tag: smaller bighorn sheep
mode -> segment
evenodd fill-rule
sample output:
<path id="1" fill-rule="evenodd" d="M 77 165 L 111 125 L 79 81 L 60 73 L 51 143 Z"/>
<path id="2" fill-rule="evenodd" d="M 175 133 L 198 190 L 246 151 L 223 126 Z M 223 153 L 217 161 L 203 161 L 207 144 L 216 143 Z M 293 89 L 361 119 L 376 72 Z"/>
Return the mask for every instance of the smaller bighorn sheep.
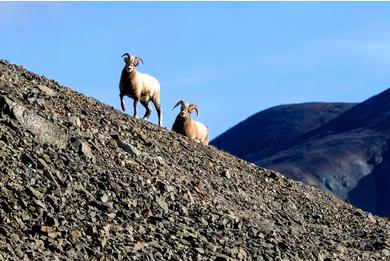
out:
<path id="1" fill-rule="evenodd" d="M 120 95 L 119 93 L 122 110 L 124 111 L 126 110 L 126 106 L 123 100 L 123 98 L 125 95 L 133 99 L 134 114 L 133 117 L 137 118 L 138 116 L 137 105 L 139 100 L 146 110 L 142 120 L 147 120 L 150 116 L 151 112 L 151 108 L 148 101 L 152 100 L 158 114 L 159 122 L 159 126 L 162 126 L 162 111 L 160 103 L 160 85 L 157 79 L 150 75 L 136 71 L 136 67 L 142 62 L 143 63 L 142 58 L 125 53 L 123 54 L 125 65 L 122 71 L 119 85 Z"/>
<path id="2" fill-rule="evenodd" d="M 190 115 L 194 109 L 199 117 L 199 111 L 197 105 L 193 104 L 188 104 L 181 100 L 172 108 L 175 109 L 179 105 L 181 105 L 180 113 L 178 114 L 172 127 L 172 131 L 179 133 L 205 145 L 209 144 L 208 143 L 208 129 L 205 125 L 190 118 Z"/>

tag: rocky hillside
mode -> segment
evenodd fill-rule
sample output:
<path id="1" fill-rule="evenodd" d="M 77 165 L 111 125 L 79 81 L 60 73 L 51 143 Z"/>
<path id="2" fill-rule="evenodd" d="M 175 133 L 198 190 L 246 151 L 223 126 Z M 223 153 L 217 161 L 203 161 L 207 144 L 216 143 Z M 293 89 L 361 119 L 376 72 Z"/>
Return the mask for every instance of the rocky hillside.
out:
<path id="1" fill-rule="evenodd" d="M 226 151 L 243 159 L 255 162 L 260 159 L 280 150 L 288 146 L 291 141 L 309 131 L 317 128 L 354 106 L 356 104 L 350 103 L 329 103 L 313 102 L 311 103 L 292 104 L 276 106 L 263 111 L 258 112 L 247 119 L 234 126 L 213 140 L 211 144 L 222 150 Z"/>
<path id="2" fill-rule="evenodd" d="M 285 178 L 278 173 L 260 168 L 211 147 L 193 143 L 188 139 L 152 124 L 135 120 L 111 107 L 77 93 L 52 81 L 4 61 L 0 62 L 0 260 L 232 260 L 371 260 L 388 260 L 390 256 L 390 224 L 385 220 L 356 209 L 331 195 Z"/>

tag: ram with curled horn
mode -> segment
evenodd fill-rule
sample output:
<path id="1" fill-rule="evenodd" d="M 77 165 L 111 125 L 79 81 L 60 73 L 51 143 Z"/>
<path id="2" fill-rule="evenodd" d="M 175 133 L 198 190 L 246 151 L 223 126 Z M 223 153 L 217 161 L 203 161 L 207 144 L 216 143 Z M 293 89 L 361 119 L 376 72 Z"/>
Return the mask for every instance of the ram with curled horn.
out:
<path id="1" fill-rule="evenodd" d="M 149 74 L 139 72 L 135 69 L 140 63 L 145 64 L 142 58 L 137 56 L 133 56 L 128 53 L 126 53 L 121 56 L 124 57 L 125 66 L 122 70 L 120 79 L 119 88 L 120 94 L 119 92 L 121 107 L 124 112 L 126 110 L 126 106 L 123 100 L 124 96 L 127 96 L 133 99 L 133 104 L 134 112 L 133 117 L 137 119 L 138 115 L 137 105 L 139 101 L 143 105 L 146 110 L 145 114 L 142 119 L 147 121 L 151 114 L 151 108 L 149 103 L 150 99 L 155 106 L 158 116 L 159 123 L 158 121 L 159 126 L 162 126 L 162 111 L 160 101 L 160 85 L 157 79 Z"/>
<path id="2" fill-rule="evenodd" d="M 188 104 L 180 99 L 172 109 L 173 111 L 177 106 L 181 105 L 179 114 L 178 114 L 172 127 L 172 131 L 179 133 L 205 145 L 209 144 L 208 143 L 208 128 L 203 124 L 197 121 L 191 119 L 190 115 L 194 111 L 196 111 L 198 117 L 199 115 L 199 110 L 196 104 Z"/>

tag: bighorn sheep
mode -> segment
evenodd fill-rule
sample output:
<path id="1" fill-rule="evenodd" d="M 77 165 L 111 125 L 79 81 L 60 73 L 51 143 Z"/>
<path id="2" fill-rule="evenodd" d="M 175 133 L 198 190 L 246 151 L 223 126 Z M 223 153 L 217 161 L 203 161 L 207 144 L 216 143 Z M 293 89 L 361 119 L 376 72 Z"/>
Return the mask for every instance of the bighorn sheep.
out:
<path id="1" fill-rule="evenodd" d="M 209 144 L 208 143 L 208 129 L 205 125 L 190 118 L 190 115 L 194 109 L 199 117 L 199 113 L 197 105 L 193 104 L 188 104 L 181 100 L 172 108 L 175 109 L 179 105 L 181 105 L 180 113 L 178 114 L 172 127 L 172 131 L 179 133 L 205 145 Z"/>
<path id="2" fill-rule="evenodd" d="M 151 112 L 151 108 L 149 104 L 149 100 L 152 100 L 158 114 L 159 122 L 159 126 L 162 126 L 162 111 L 160 103 L 160 85 L 157 79 L 150 75 L 136 71 L 136 67 L 142 62 L 143 63 L 142 58 L 125 53 L 123 54 L 125 65 L 122 71 L 119 85 L 120 95 L 119 93 L 122 110 L 124 111 L 126 110 L 126 106 L 123 100 L 123 98 L 125 95 L 133 99 L 134 114 L 133 117 L 137 118 L 138 116 L 137 105 L 139 100 L 146 110 L 145 114 L 141 120 L 147 120 L 150 116 Z"/>

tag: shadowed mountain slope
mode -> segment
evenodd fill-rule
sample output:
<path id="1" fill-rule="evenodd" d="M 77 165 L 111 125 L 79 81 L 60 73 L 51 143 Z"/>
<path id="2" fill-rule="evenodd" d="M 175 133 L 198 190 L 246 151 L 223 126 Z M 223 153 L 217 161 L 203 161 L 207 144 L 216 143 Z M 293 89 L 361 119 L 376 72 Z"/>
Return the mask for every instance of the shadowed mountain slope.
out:
<path id="1" fill-rule="evenodd" d="M 390 89 L 381 93 L 353 107 L 322 126 L 303 135 L 294 140 L 288 148 L 256 161 L 257 164 L 278 170 L 291 177 L 316 186 L 333 193 L 363 209 L 379 215 L 390 216 L 390 196 L 384 184 L 390 184 L 389 165 L 390 115 Z"/>
<path id="2" fill-rule="evenodd" d="M 390 184 L 388 156 L 388 146 L 390 138 L 390 89 L 381 93 L 357 105 L 345 103 L 310 103 L 278 106 L 258 113 L 232 128 L 211 142 L 219 148 L 264 167 L 274 169 L 292 178 L 317 187 L 334 194 L 358 207 L 379 215 L 390 217 L 390 196 L 384 184 Z"/>
<path id="3" fill-rule="evenodd" d="M 288 145 L 293 140 L 299 136 L 324 124 L 349 109 L 356 104 L 350 103 L 311 103 L 293 104 L 277 106 L 257 113 L 228 130 L 213 140 L 211 144 L 241 158 L 251 161 L 255 161 L 260 158 L 262 158 L 280 150 Z"/>
<path id="4" fill-rule="evenodd" d="M 386 260 L 390 255 L 390 226 L 388 221 L 356 209 L 332 195 L 288 179 L 277 173 L 255 166 L 209 146 L 200 145 L 184 137 L 152 124 L 136 120 L 106 105 L 61 86 L 55 82 L 4 61 L 0 62 L 0 259 L 13 260 L 47 259 L 94 260 L 294 260 L 367 260 Z M 118 91 L 113 85 L 113 94 Z"/>

